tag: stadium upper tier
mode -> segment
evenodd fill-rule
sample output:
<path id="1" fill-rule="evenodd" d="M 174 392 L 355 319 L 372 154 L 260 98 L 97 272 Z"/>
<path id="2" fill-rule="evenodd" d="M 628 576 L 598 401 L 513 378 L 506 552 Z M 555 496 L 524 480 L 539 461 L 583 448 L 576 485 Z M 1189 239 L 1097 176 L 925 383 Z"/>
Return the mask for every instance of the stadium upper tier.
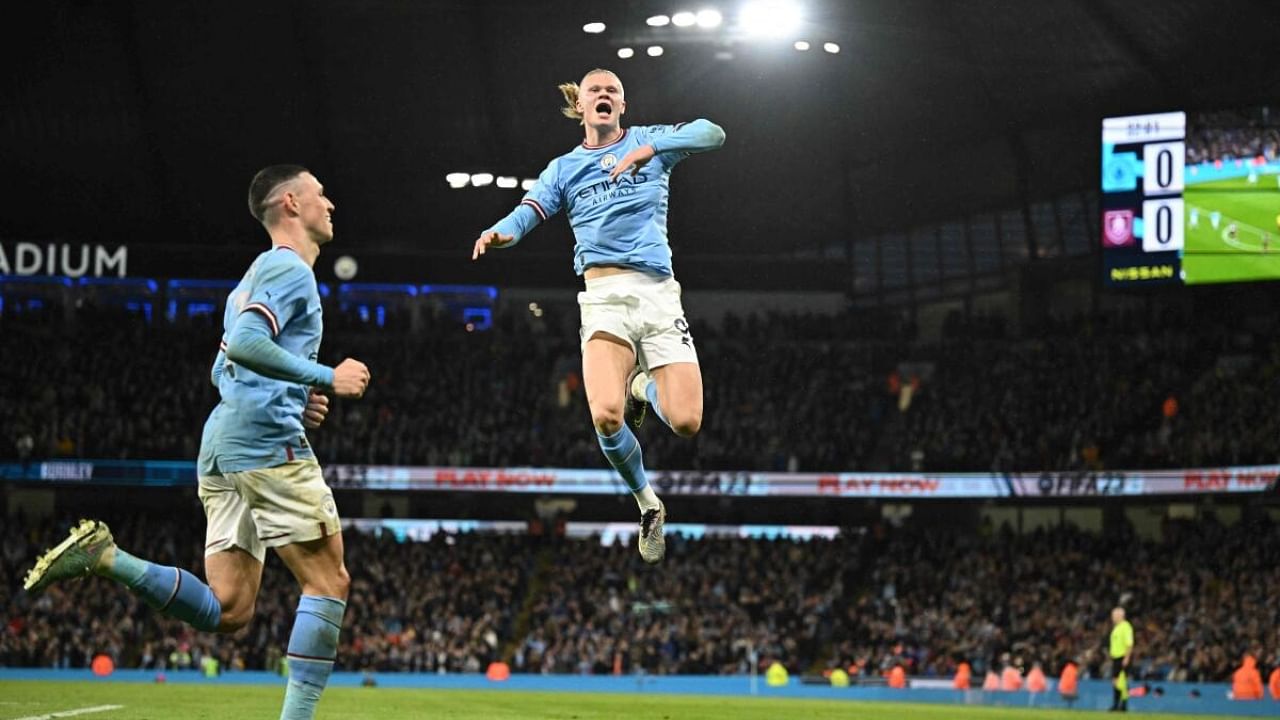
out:
<path id="1" fill-rule="evenodd" d="M 1250 319 L 1245 308 L 1223 308 L 1215 315 L 1105 314 L 1043 324 L 1018 336 L 1001 317 L 950 317 L 937 342 L 916 341 L 911 325 L 892 313 L 856 310 L 834 315 L 800 314 L 729 315 L 720 323 L 694 323 L 706 387 L 705 431 L 691 442 L 675 437 L 654 417 L 639 430 L 648 466 L 658 470 L 836 471 L 1060 471 L 1276 464 L 1280 423 L 1267 400 L 1280 392 L 1280 348 L 1272 319 Z M 320 361 L 332 364 L 349 355 L 367 361 L 375 380 L 360 403 L 336 402 L 325 425 L 310 437 L 322 462 L 444 466 L 602 468 L 603 462 L 587 422 L 575 317 L 562 309 L 496 306 L 464 323 L 445 309 L 409 320 L 394 307 L 343 307 L 330 297 Z M 0 312 L 0 355 L 21 360 L 0 366 L 0 459 L 195 459 L 202 421 L 218 400 L 208 374 L 221 334 L 214 307 L 175 322 L 124 308 L 33 306 L 9 301 Z"/>

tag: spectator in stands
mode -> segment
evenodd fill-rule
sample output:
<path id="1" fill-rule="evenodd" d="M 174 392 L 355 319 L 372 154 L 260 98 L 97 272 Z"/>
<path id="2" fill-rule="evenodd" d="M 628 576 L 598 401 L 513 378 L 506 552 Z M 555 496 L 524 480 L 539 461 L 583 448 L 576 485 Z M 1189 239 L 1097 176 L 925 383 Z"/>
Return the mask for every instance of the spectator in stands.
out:
<path id="1" fill-rule="evenodd" d="M 34 447 L 34 439 L 29 431 L 23 428 L 16 435 L 14 439 L 14 448 L 17 460 L 20 464 L 24 474 L 28 473 Z"/>
<path id="2" fill-rule="evenodd" d="M 1280 392 L 1280 342 L 1275 320 L 1239 320 L 1210 307 L 1196 315 L 1151 316 L 1120 313 L 1050 320 L 1019 336 L 973 328 L 931 344 L 907 345 L 897 332 L 900 322 L 884 326 L 855 312 L 824 316 L 806 313 L 727 316 L 719 327 L 698 328 L 707 376 L 718 380 L 706 388 L 706 424 L 718 431 L 679 443 L 668 434 L 640 429 L 647 456 L 663 470 L 885 471 L 1021 471 L 1268 464 L 1280 461 L 1273 439 L 1280 431 L 1280 418 L 1264 400 Z M 491 331 L 470 332 L 445 314 L 423 315 L 411 335 L 393 312 L 383 327 L 328 306 L 325 353 L 336 357 L 357 347 L 389 382 L 366 395 L 364 406 L 335 402 L 328 424 L 311 438 L 324 464 L 604 467 L 590 433 L 579 432 L 585 407 L 576 349 L 563 335 L 544 331 L 556 314 L 550 306 L 542 318 L 499 307 Z M 0 368 L 0 428 L 29 427 L 34 456 L 177 459 L 193 457 L 200 419 L 215 402 L 211 385 L 201 381 L 217 331 L 204 316 L 173 323 L 85 302 L 64 321 L 61 307 L 18 314 L 8 302 L 0 314 L 0 350 L 21 353 L 26 362 Z M 936 368 L 901 414 L 894 410 L 911 378 L 898 378 L 898 393 L 882 391 L 902 363 Z M 456 360 L 422 373 L 422 358 L 447 355 Z M 124 362 L 136 346 L 149 347 L 143 361 Z M 798 375 L 811 379 L 799 393 L 792 379 Z M 504 443 L 489 440 L 502 427 Z"/>
<path id="3" fill-rule="evenodd" d="M 1103 588 L 1114 587 L 1114 578 L 1123 575 L 1133 592 L 1133 605 L 1144 608 L 1141 663 L 1129 670 L 1139 679 L 1225 681 L 1234 670 L 1232 644 L 1260 643 L 1268 627 L 1280 627 L 1280 607 L 1269 600 L 1280 588 L 1280 577 L 1269 563 L 1280 565 L 1280 529 L 1266 519 L 1226 527 L 1212 520 L 1168 522 L 1161 542 L 1141 541 L 1129 535 L 1092 535 L 1068 528 L 1032 533 L 1018 538 L 1006 529 L 984 538 L 971 533 L 906 527 L 891 532 L 872 554 L 870 565 L 850 572 L 865 579 L 866 592 L 851 599 L 834 629 L 836 661 L 842 664 L 859 657 L 892 657 L 894 645 L 904 642 L 907 654 L 916 656 L 920 674 L 951 675 L 956 653 L 972 656 L 975 670 L 982 673 L 1005 652 L 1016 651 L 1056 668 L 1074 659 L 1079 672 L 1100 678 L 1103 668 L 1097 652 L 1078 660 L 1074 649 L 1092 644 L 1103 631 L 1109 606 Z M 894 605 L 884 598 L 887 587 L 894 587 Z M 1220 600 L 1224 593 L 1231 593 L 1231 603 Z"/>
<path id="4" fill-rule="evenodd" d="M 818 663 L 881 674 L 900 664 L 908 675 L 944 677 L 961 672 L 958 657 L 973 657 L 974 669 L 982 673 L 1007 652 L 1010 671 L 1017 673 L 1014 654 L 1065 667 L 1073 651 L 1096 637 L 1106 600 L 1104 587 L 1124 569 L 1134 590 L 1133 605 L 1143 607 L 1143 656 L 1158 660 L 1131 668 L 1137 680 L 1226 681 L 1234 674 L 1231 647 L 1260 647 L 1272 656 L 1267 628 L 1280 627 L 1280 609 L 1272 600 L 1280 582 L 1280 528 L 1264 520 L 1225 526 L 1209 521 L 1170 524 L 1161 543 L 1092 535 L 1069 529 L 1036 532 L 1019 542 L 908 525 L 885 534 L 812 541 L 672 538 L 670 565 L 660 577 L 645 572 L 623 544 L 568 538 L 547 547 L 529 543 L 524 536 L 438 535 L 424 543 L 346 532 L 352 577 L 352 631 L 343 635 L 346 670 L 481 671 L 510 652 L 512 672 L 671 673 L 746 673 L 753 651 L 802 673 Z M 112 655 L 118 667 L 163 667 L 182 642 L 191 642 L 192 663 L 213 652 L 226 669 L 275 667 L 287 639 L 291 602 L 286 576 L 269 564 L 253 633 L 202 645 L 180 625 L 155 618 L 134 602 L 81 604 L 55 591 L 33 603 L 10 583 L 0 587 L 0 665 L 83 667 L 100 650 Z M 174 542 L 185 519 L 149 520 L 152 533 L 137 518 L 110 518 L 119 536 L 165 562 L 192 562 L 203 554 L 199 542 Z M 59 530 L 52 522 L 32 524 L 18 518 L 0 530 L 0 577 L 20 578 L 32 554 Z M 526 597 L 538 552 L 550 553 L 537 596 Z M 1072 661 L 1070 667 L 1099 676 L 1097 658 Z M 81 615 L 112 619 L 102 624 L 76 621 Z"/>

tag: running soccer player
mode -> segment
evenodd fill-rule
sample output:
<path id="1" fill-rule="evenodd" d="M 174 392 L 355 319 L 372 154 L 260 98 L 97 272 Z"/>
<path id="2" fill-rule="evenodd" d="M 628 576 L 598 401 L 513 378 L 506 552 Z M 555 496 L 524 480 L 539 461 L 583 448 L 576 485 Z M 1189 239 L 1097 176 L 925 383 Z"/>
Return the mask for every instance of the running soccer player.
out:
<path id="1" fill-rule="evenodd" d="M 722 147 L 725 132 L 707 119 L 673 125 L 620 126 L 627 108 L 622 82 L 614 72 L 598 69 L 587 72 L 580 84 L 566 83 L 559 87 L 568 105 L 561 111 L 584 126 L 584 143 L 550 162 L 516 209 L 479 235 L 473 246 L 473 261 L 490 249 L 512 247 L 538 224 L 564 209 L 575 236 L 575 271 L 585 279 L 585 291 L 579 294 L 584 384 L 598 440 L 604 454 L 636 497 L 641 513 L 638 547 L 644 561 L 654 564 L 664 558 L 666 508 L 647 481 L 640 446 L 627 421 L 639 426 L 647 403 L 678 436 L 691 437 L 700 430 L 703 411 L 703 386 L 696 352 L 680 299 L 681 289 L 673 274 L 666 224 L 670 173 L 677 163 L 692 154 Z"/>
<path id="2" fill-rule="evenodd" d="M 343 398 L 361 398 L 371 377 L 365 365 L 351 358 L 332 368 L 316 363 L 322 332 L 320 300 L 312 267 L 322 246 L 333 239 L 332 204 L 316 177 L 299 165 L 275 165 L 257 172 L 249 187 L 249 208 L 269 233 L 273 247 L 257 257 L 226 302 L 223 337 L 210 375 L 222 398 L 205 423 L 197 469 L 199 494 L 207 519 L 205 566 L 208 586 L 186 570 L 153 564 L 116 546 L 105 522 L 84 519 L 61 544 L 44 554 L 25 578 L 24 589 L 36 593 L 56 581 L 94 574 L 120 582 L 158 611 L 207 632 L 234 633 L 247 625 L 253 615 L 267 547 L 273 547 L 301 585 L 302 592 L 288 646 L 289 678 L 281 719 L 311 719 L 334 663 L 349 585 L 336 506 L 305 435 L 305 428 L 318 427 L 328 413 L 328 399 L 317 387 Z"/>

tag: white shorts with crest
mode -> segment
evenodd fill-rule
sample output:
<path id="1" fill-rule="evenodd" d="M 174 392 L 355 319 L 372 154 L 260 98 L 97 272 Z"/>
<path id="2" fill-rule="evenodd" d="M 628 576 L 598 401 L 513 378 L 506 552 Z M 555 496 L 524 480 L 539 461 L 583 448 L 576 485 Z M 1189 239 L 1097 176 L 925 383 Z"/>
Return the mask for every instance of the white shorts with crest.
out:
<path id="1" fill-rule="evenodd" d="M 581 316 L 581 345 L 584 350 L 588 341 L 597 333 L 606 333 L 625 341 L 633 350 L 641 367 L 646 371 L 674 363 L 685 362 L 698 363 L 697 354 L 681 302 L 681 286 L 674 278 L 637 272 L 626 272 L 587 280 L 585 290 L 578 294 Z"/>
<path id="2" fill-rule="evenodd" d="M 326 484 L 319 464 L 313 459 L 298 459 L 273 467 L 198 477 L 198 494 L 207 516 L 206 556 L 237 546 L 242 548 L 262 562 L 267 548 L 315 540 L 341 532 L 340 522 L 332 492 Z"/>

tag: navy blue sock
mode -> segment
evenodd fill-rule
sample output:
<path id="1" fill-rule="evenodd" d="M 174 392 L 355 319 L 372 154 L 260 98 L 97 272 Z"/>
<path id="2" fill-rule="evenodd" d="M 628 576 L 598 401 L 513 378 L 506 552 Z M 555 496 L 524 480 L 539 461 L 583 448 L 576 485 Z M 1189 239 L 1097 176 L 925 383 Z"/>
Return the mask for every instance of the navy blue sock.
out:
<path id="1" fill-rule="evenodd" d="M 164 614 L 183 621 L 202 631 L 215 632 L 220 624 L 221 612 L 220 602 L 209 587 L 188 571 L 175 567 L 158 565 L 131 555 L 117 547 L 112 568 L 107 572 L 107 576 L 124 584 L 151 607 Z"/>
<path id="2" fill-rule="evenodd" d="M 597 438 L 604 454 L 610 463 L 619 473 L 630 490 L 634 493 L 642 491 L 648 484 L 643 464 L 643 455 L 637 439 L 625 422 L 616 433 L 610 436 L 603 435 L 597 432 Z"/>
<path id="3" fill-rule="evenodd" d="M 336 656 L 341 626 L 346 603 L 335 598 L 312 595 L 301 595 L 288 646 L 288 666 L 289 680 L 280 720 L 309 720 L 314 717 L 317 704 L 330 676 Z"/>

